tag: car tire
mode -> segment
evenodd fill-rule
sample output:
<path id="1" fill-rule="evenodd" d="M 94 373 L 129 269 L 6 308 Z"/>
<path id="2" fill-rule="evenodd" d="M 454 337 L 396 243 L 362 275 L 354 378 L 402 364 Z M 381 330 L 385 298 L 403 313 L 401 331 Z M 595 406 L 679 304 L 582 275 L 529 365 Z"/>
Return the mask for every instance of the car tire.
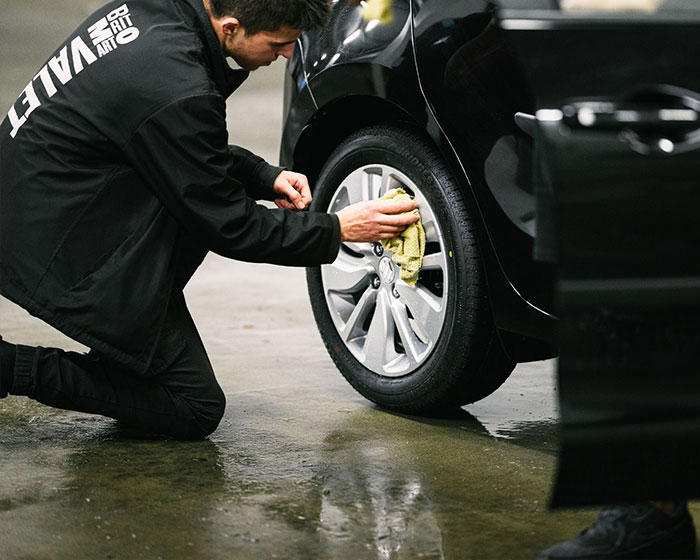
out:
<path id="1" fill-rule="evenodd" d="M 360 130 L 343 141 L 326 162 L 315 185 L 312 210 L 335 212 L 347 205 L 363 199 L 380 198 L 388 189 L 399 186 L 414 196 L 419 203 L 426 234 L 426 251 L 418 282 L 413 289 L 398 278 L 398 267 L 387 277 L 389 262 L 377 244 L 342 243 L 335 263 L 307 269 L 307 284 L 314 316 L 326 348 L 342 375 L 363 396 L 383 407 L 404 413 L 442 416 L 462 405 L 481 399 L 496 390 L 513 370 L 515 363 L 506 353 L 493 323 L 483 265 L 477 240 L 474 209 L 435 148 L 416 131 L 390 126 L 376 126 Z"/>

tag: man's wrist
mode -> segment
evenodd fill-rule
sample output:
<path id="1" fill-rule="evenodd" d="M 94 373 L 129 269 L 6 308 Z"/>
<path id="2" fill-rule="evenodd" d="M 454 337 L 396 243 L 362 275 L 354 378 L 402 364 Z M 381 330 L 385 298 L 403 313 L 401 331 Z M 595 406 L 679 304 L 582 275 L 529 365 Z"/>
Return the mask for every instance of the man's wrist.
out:
<path id="1" fill-rule="evenodd" d="M 272 165 L 262 160 L 256 167 L 254 175 L 254 179 L 258 196 L 257 198 L 270 201 L 275 199 L 274 185 L 275 181 L 281 172 L 287 169 L 286 168 Z"/>
<path id="2" fill-rule="evenodd" d="M 265 187 L 263 188 L 271 194 L 269 200 L 275 199 L 274 184 L 277 178 L 286 168 L 284 167 L 274 166 L 266 162 L 262 162 L 264 165 L 259 174 L 259 183 Z"/>

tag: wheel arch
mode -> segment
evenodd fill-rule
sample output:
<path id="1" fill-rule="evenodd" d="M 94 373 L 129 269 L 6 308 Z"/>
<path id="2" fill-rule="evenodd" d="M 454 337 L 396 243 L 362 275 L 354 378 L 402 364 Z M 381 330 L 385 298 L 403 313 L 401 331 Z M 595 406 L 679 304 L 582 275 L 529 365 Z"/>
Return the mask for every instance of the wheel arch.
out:
<path id="1" fill-rule="evenodd" d="M 375 125 L 392 124 L 411 127 L 439 149 L 438 140 L 426 133 L 426 124 L 431 117 L 419 85 L 414 66 L 407 61 L 395 68 L 367 62 L 346 64 L 331 67 L 318 74 L 297 94 L 284 127 L 280 157 L 281 164 L 307 175 L 313 184 L 324 162 L 343 140 L 362 128 Z"/>
<path id="2" fill-rule="evenodd" d="M 352 95 L 329 103 L 320 109 L 312 121 L 302 130 L 293 153 L 292 165 L 295 170 L 307 175 L 312 183 L 316 180 L 324 163 L 341 142 L 359 130 L 373 125 L 392 124 L 414 129 L 417 133 L 421 133 L 420 127 L 408 112 L 388 100 L 366 95 Z"/>

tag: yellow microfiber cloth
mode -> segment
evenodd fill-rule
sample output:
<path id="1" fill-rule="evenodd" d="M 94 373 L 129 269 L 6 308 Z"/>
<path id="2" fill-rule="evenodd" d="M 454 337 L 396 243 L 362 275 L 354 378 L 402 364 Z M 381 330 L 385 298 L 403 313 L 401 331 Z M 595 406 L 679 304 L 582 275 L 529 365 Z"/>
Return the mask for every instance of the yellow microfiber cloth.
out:
<path id="1" fill-rule="evenodd" d="M 381 24 L 390 24 L 393 18 L 392 6 L 393 0 L 366 0 L 362 8 L 362 16 L 367 21 L 377 20 Z"/>
<path id="2" fill-rule="evenodd" d="M 385 249 L 393 253 L 392 258 L 400 267 L 400 278 L 408 285 L 412 287 L 416 284 L 421 267 L 426 245 L 424 230 L 420 218 L 416 223 L 409 225 L 399 236 L 386 240 L 382 240 L 382 244 Z M 381 198 L 384 200 L 409 201 L 413 198 L 402 189 L 398 188 L 389 191 Z M 411 211 L 420 216 L 419 209 Z"/>

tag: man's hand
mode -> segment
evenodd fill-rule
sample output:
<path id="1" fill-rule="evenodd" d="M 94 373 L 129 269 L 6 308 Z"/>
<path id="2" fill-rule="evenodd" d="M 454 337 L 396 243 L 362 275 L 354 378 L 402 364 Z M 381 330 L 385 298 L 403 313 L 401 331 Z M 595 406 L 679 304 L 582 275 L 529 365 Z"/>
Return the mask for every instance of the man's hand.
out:
<path id="1" fill-rule="evenodd" d="M 341 234 L 341 242 L 374 242 L 384 239 L 389 239 L 397 236 L 409 225 L 415 223 L 419 218 L 418 214 L 402 214 L 418 208 L 418 204 L 413 201 L 400 201 L 373 200 L 357 203 L 346 207 L 335 213 L 340 220 Z"/>
<path id="2" fill-rule="evenodd" d="M 305 175 L 285 170 L 280 173 L 275 180 L 273 186 L 274 193 L 279 196 L 274 199 L 274 203 L 280 208 L 292 210 L 302 210 L 307 209 L 312 199 L 311 193 L 307 178 Z"/>

